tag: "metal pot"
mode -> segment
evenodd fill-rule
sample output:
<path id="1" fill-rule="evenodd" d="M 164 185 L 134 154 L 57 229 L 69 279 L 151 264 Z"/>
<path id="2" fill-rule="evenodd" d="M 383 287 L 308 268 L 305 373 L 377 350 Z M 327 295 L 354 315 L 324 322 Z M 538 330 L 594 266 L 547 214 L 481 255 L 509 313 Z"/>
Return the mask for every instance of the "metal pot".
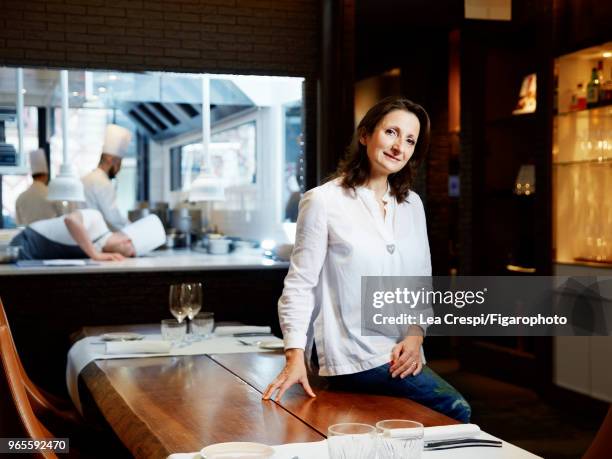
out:
<path id="1" fill-rule="evenodd" d="M 192 223 L 189 208 L 183 207 L 179 207 L 171 210 L 171 218 L 172 226 L 176 231 L 186 233 L 191 231 L 191 227 Z"/>
<path id="2" fill-rule="evenodd" d="M 141 208 L 129 211 L 128 212 L 128 219 L 132 222 L 134 222 L 149 215 L 151 213 L 149 208 Z"/>

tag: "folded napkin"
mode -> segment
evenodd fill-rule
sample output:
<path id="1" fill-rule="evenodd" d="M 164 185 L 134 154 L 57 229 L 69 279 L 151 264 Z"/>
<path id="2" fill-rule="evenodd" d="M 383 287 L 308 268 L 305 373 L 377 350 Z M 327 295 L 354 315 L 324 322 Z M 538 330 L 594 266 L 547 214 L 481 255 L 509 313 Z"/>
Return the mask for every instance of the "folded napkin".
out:
<path id="1" fill-rule="evenodd" d="M 161 354 L 170 352 L 172 345 L 170 341 L 150 340 L 145 340 L 141 341 L 110 342 L 106 343 L 106 347 L 105 354 L 135 354 L 148 353 Z"/>
<path id="2" fill-rule="evenodd" d="M 217 326 L 215 329 L 214 334 L 218 336 L 224 336 L 233 335 L 239 333 L 271 333 L 271 327 L 267 326 L 255 326 L 244 325 L 240 326 Z"/>
<path id="3" fill-rule="evenodd" d="M 437 426 L 424 428 L 424 441 L 426 442 L 431 441 L 446 440 L 477 437 L 481 431 L 478 425 L 474 424 L 456 424 L 458 425 Z"/>
<path id="4" fill-rule="evenodd" d="M 87 265 L 86 260 L 78 259 L 52 259 L 48 260 L 43 260 L 43 265 L 46 266 L 83 266 Z"/>

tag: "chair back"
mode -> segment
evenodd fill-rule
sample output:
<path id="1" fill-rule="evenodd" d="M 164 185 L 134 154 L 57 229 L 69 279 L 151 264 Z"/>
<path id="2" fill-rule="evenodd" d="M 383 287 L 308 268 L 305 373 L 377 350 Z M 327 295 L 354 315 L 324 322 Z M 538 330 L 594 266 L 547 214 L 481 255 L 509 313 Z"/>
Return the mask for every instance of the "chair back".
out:
<path id="1" fill-rule="evenodd" d="M 19 357 L 11 330 L 6 312 L 1 299 L 0 300 L 0 326 L 6 326 L 10 343 L 17 358 L 17 365 L 24 385 L 34 409 L 37 412 L 46 410 L 47 411 L 57 411 L 53 403 L 49 399 L 49 395 L 43 394 L 36 384 L 32 382 L 27 374 Z"/>
<path id="2" fill-rule="evenodd" d="M 35 415 L 29 400 L 28 395 L 21 376 L 20 363 L 13 344 L 9 329 L 5 324 L 0 324 L 0 359 L 3 371 L 0 372 L 0 390 L 1 404 L 3 409 L 0 426 L 1 437 L 18 436 L 24 435 L 33 439 L 42 439 L 54 437 L 39 421 Z M 50 451 L 45 451 L 39 454 L 46 459 L 57 459 L 57 455 Z"/>

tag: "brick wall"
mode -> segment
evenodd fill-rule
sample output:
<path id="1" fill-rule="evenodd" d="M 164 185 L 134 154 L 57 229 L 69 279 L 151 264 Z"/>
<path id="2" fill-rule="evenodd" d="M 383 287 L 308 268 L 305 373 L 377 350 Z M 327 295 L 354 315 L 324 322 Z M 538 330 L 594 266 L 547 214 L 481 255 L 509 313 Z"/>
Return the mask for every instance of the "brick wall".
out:
<path id="1" fill-rule="evenodd" d="M 319 26 L 319 0 L 177 0 L 171 1 L 145 0 L 0 0 L 0 65 L 129 70 L 164 70 L 225 73 L 271 74 L 293 76 L 314 76 L 318 70 Z"/>

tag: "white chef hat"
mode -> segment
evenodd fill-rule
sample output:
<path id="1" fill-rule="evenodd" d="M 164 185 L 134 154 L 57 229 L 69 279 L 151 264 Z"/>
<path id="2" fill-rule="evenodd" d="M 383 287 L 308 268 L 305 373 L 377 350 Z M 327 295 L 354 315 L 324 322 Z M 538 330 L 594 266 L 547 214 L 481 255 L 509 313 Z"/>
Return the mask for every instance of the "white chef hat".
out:
<path id="1" fill-rule="evenodd" d="M 30 152 L 30 166 L 32 175 L 39 174 L 48 174 L 49 172 L 45 152 L 43 149 L 38 149 Z"/>
<path id="2" fill-rule="evenodd" d="M 166 235 L 165 230 L 161 221 L 156 215 L 151 214 L 122 228 L 120 231 L 130 238 L 134 247 L 137 256 L 143 255 L 163 245 L 166 241 Z"/>
<path id="3" fill-rule="evenodd" d="M 127 152 L 131 138 L 131 132 L 127 129 L 114 124 L 110 124 L 106 126 L 104 143 L 102 148 L 102 152 L 108 154 L 120 157 L 123 157 Z"/>

